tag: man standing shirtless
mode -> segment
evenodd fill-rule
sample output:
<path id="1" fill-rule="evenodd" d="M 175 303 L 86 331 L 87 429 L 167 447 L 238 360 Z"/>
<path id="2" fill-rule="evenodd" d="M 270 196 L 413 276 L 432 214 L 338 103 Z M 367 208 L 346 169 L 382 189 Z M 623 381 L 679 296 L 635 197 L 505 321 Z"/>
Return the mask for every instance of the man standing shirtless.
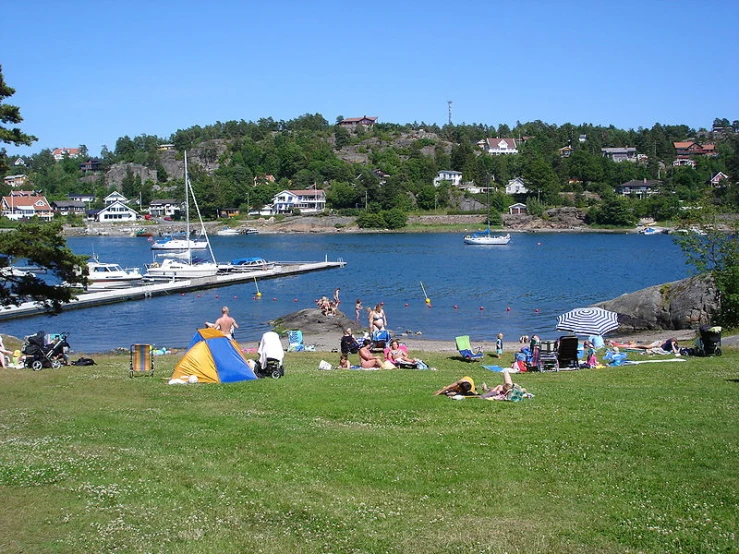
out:
<path id="1" fill-rule="evenodd" d="M 234 330 L 239 328 L 239 327 L 234 318 L 229 315 L 229 309 L 227 306 L 223 306 L 222 311 L 222 315 L 214 323 L 205 322 L 206 327 L 214 328 L 219 330 L 230 339 L 233 339 L 233 334 Z"/>

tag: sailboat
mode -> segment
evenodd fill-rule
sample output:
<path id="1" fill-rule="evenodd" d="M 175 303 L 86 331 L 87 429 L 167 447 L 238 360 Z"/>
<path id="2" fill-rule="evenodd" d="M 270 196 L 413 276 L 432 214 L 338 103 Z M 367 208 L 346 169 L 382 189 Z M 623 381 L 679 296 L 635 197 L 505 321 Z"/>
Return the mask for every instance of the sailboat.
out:
<path id="1" fill-rule="evenodd" d="M 180 252 L 168 252 L 159 255 L 161 261 L 155 261 L 151 264 L 146 265 L 147 271 L 144 275 L 144 279 L 151 280 L 170 280 L 214 276 L 219 271 L 212 250 L 191 183 L 189 179 L 187 159 L 187 155 L 185 151 L 185 188 L 186 240 L 182 240 L 184 249 Z M 201 229 L 200 230 L 205 246 L 210 254 L 211 262 L 193 257 L 192 253 L 194 241 L 190 240 L 190 198 L 191 196 L 196 210 Z"/>
<path id="2" fill-rule="evenodd" d="M 490 186 L 488 186 L 487 195 L 488 193 L 487 212 L 487 230 L 464 236 L 464 243 L 468 245 L 505 245 L 509 243 L 511 238 L 510 234 L 502 235 L 493 235 L 490 226 Z"/>

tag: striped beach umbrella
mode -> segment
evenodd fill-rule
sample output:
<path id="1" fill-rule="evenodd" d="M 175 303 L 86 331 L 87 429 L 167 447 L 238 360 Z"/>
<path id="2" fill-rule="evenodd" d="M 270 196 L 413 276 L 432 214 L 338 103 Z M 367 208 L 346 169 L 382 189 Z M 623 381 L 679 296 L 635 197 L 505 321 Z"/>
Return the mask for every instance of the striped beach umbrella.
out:
<path id="1" fill-rule="evenodd" d="M 595 307 L 589 307 L 587 308 L 577 308 L 559 316 L 556 328 L 557 330 L 568 331 L 576 334 L 591 335 L 603 335 L 618 328 L 618 314 L 615 312 Z"/>

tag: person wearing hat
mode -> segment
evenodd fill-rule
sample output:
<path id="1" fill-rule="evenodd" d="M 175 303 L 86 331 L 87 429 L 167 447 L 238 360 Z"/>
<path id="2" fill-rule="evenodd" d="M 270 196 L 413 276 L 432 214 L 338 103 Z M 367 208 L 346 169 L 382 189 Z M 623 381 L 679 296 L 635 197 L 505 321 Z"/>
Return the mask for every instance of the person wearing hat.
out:
<path id="1" fill-rule="evenodd" d="M 434 395 L 439 395 L 454 396 L 458 395 L 469 396 L 477 396 L 474 382 L 472 378 L 468 376 L 465 376 L 457 381 L 435 392 Z"/>

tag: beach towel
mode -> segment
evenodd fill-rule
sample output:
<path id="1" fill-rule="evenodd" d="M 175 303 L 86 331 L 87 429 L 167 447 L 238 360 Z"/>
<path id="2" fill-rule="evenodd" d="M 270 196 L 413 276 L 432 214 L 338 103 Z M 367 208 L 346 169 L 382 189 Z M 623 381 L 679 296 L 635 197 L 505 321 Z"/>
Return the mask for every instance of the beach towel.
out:
<path id="1" fill-rule="evenodd" d="M 510 373 L 518 373 L 520 372 L 517 366 L 514 363 L 514 367 L 506 368 L 496 365 L 483 365 L 482 367 L 490 371 L 497 372 L 507 371 Z"/>

